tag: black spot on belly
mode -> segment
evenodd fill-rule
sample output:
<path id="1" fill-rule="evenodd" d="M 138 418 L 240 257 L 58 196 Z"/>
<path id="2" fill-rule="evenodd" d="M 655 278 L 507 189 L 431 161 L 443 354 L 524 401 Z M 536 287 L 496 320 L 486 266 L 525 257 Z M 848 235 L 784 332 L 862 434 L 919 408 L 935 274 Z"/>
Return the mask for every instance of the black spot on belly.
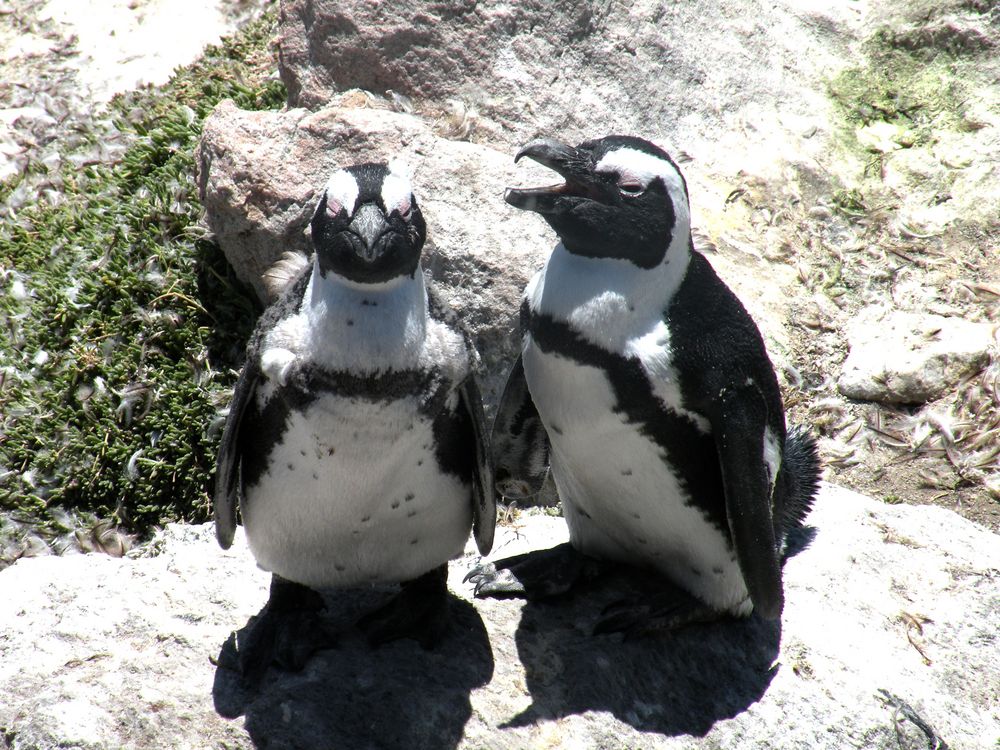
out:
<path id="1" fill-rule="evenodd" d="M 563 435 L 563 430 L 558 426 L 552 423 L 551 428 L 551 429 L 555 434 L 559 435 Z"/>
<path id="2" fill-rule="evenodd" d="M 410 492 L 409 492 L 405 494 L 404 500 L 405 502 L 409 502 L 413 500 L 415 497 L 414 493 Z"/>
<path id="3" fill-rule="evenodd" d="M 636 513 L 631 513 L 632 517 L 637 520 L 640 520 L 641 518 L 640 514 Z"/>
<path id="4" fill-rule="evenodd" d="M 294 464 L 290 462 L 288 463 L 287 464 L 287 468 L 289 471 L 293 471 L 294 469 Z"/>
<path id="5" fill-rule="evenodd" d="M 300 449 L 300 455 L 304 458 L 307 454 L 306 450 L 302 449 L 301 451 Z"/>
<path id="6" fill-rule="evenodd" d="M 346 566 L 345 566 L 341 564 L 335 564 L 335 569 L 339 572 L 343 572 L 346 570 Z"/>
<path id="7" fill-rule="evenodd" d="M 391 504 L 391 508 L 394 509 L 398 509 L 400 506 L 400 501 L 398 500 L 393 500 Z"/>
<path id="8" fill-rule="evenodd" d="M 625 469 L 621 471 L 621 475 L 624 476 L 632 476 L 633 472 L 633 470 L 629 468 L 630 469 Z"/>
<path id="9" fill-rule="evenodd" d="M 694 575 L 698 577 L 702 577 L 702 572 L 698 569 L 694 567 L 690 567 L 690 572 Z"/>
<path id="10" fill-rule="evenodd" d="M 724 574 L 724 570 L 720 567 L 713 567 L 712 569 L 712 573 L 716 575 L 720 576 Z"/>
<path id="11" fill-rule="evenodd" d="M 636 537 L 636 541 L 640 544 L 642 545 L 646 545 L 647 544 L 647 540 L 645 538 L 641 537 Z"/>
<path id="12" fill-rule="evenodd" d="M 577 508 L 578 513 L 585 518 L 590 519 L 592 519 L 592 516 L 585 510 L 581 508 Z"/>
<path id="13" fill-rule="evenodd" d="M 421 459 L 417 461 L 416 464 L 418 467 L 423 465 L 423 460 Z"/>
<path id="14" fill-rule="evenodd" d="M 418 543 L 418 539 L 416 538 L 412 539 L 409 543 L 412 547 L 412 545 L 416 545 Z"/>
<path id="15" fill-rule="evenodd" d="M 407 517 L 411 518 L 415 516 L 417 514 L 417 510 L 411 510 L 407 512 Z"/>
<path id="16" fill-rule="evenodd" d="M 317 472 L 313 472 L 312 475 L 312 477 L 314 480 L 318 480 L 318 474 Z"/>
<path id="17" fill-rule="evenodd" d="M 354 325 L 354 321 L 352 319 L 348 319 L 346 320 L 346 324 L 349 328 L 350 327 Z"/>
<path id="18" fill-rule="evenodd" d="M 371 516 L 369 515 L 365 515 L 367 516 L 362 517 L 361 521 L 362 523 L 366 523 L 370 521 L 371 520 Z"/>

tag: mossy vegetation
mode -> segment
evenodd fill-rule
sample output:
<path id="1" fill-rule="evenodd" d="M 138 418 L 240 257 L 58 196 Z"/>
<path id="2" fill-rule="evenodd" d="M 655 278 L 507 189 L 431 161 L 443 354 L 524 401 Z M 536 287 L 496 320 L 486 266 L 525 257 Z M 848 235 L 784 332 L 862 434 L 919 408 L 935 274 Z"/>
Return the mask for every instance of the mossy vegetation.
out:
<path id="1" fill-rule="evenodd" d="M 256 311 L 249 292 L 238 285 L 221 253 L 201 229 L 193 153 L 205 118 L 220 99 L 231 98 L 245 109 L 280 108 L 286 99 L 282 85 L 272 78 L 274 63 L 271 46 L 276 20 L 273 10 L 177 73 L 169 84 L 115 98 L 111 105 L 111 117 L 130 143 L 120 162 L 76 168 L 64 159 L 61 194 L 22 208 L 0 225 L 0 506 L 41 525 L 64 526 L 68 509 L 99 515 L 138 533 L 169 520 L 203 520 L 208 517 L 210 486 L 222 416 Z M 15 181 L 0 186 L 0 204 L 19 186 Z"/>
<path id="2" fill-rule="evenodd" d="M 830 96 L 839 105 L 851 131 L 877 123 L 887 123 L 898 127 L 897 146 L 907 148 L 924 143 L 933 138 L 934 132 L 942 129 L 970 131 L 980 126 L 970 115 L 967 106 L 971 91 L 967 78 L 966 60 L 989 51 L 989 41 L 960 29 L 928 21 L 913 28 L 895 28 L 884 26 L 871 35 L 865 43 L 863 64 L 842 70 L 829 83 Z"/>

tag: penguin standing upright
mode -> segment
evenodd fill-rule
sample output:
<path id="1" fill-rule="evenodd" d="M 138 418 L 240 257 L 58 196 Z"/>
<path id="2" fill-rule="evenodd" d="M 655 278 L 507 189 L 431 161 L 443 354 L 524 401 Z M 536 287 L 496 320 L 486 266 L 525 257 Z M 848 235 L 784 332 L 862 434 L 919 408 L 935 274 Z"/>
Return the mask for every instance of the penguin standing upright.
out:
<path id="1" fill-rule="evenodd" d="M 389 603 L 358 622 L 373 644 L 410 636 L 430 647 L 445 627 L 447 561 L 462 553 L 472 527 L 481 552 L 491 548 L 495 522 L 495 504 L 481 401 L 473 370 L 473 354 L 467 338 L 427 288 L 418 262 L 427 231 L 404 165 L 365 163 L 332 173 L 311 219 L 313 261 L 262 316 L 248 346 L 247 361 L 237 383 L 218 458 L 215 497 L 216 531 L 223 549 L 233 542 L 238 501 L 249 546 L 259 565 L 273 574 L 270 601 L 239 652 L 243 673 L 259 674 L 272 662 L 299 669 L 312 651 L 331 644 L 316 615 L 323 601 L 315 589 L 358 586 L 378 582 L 402 582 L 402 591 Z"/>
<path id="2" fill-rule="evenodd" d="M 779 386 L 758 330 L 740 302 L 692 245 L 687 187 L 678 167 L 664 151 L 639 137 L 610 136 L 571 147 L 545 138 L 528 144 L 518 153 L 556 171 L 566 182 L 542 189 L 509 189 L 504 197 L 511 206 L 540 213 L 560 238 L 545 266 L 526 287 L 521 310 L 522 350 L 509 375 L 492 433 L 497 486 L 507 492 L 530 492 L 538 486 L 549 461 L 569 530 L 570 544 L 480 567 L 470 573 L 478 596 L 518 593 L 536 596 L 564 592 L 591 559 L 624 563 L 658 572 L 682 589 L 627 602 L 606 612 L 596 631 L 650 632 L 754 610 L 769 619 L 782 612 L 781 559 L 787 532 L 807 514 L 817 489 L 819 466 L 814 442 L 803 430 L 787 432 Z"/>

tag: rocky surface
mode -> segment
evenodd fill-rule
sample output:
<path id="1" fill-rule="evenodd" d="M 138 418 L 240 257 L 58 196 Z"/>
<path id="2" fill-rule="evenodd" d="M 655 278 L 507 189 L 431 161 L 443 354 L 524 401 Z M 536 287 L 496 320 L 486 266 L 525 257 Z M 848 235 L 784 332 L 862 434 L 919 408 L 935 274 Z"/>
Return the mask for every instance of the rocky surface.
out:
<path id="1" fill-rule="evenodd" d="M 521 144 L 537 134 L 557 132 L 569 137 L 634 129 L 639 121 L 654 138 L 695 133 L 705 136 L 753 104 L 771 108 L 779 101 L 793 102 L 797 115 L 807 111 L 806 98 L 822 98 L 803 89 L 802 83 L 832 61 L 827 42 L 834 34 L 830 28 L 851 22 L 849 9 L 822 10 L 795 0 L 776 3 L 752 2 L 727 7 L 705 1 L 665 5 L 651 1 L 595 4 L 586 0 L 508 3 L 497 0 L 451 5 L 420 1 L 404 16 L 387 5 L 327 0 L 291 0 L 282 4 L 280 51 L 281 74 L 289 92 L 289 106 L 322 107 L 333 93 L 356 87 L 382 94 L 389 90 L 417 101 L 444 103 L 451 98 L 480 120 L 490 137 Z"/>
<path id="2" fill-rule="evenodd" d="M 755 619 L 696 627 L 662 638 L 628 642 L 588 633 L 602 606 L 628 593 L 628 581 L 610 579 L 570 601 L 534 605 L 515 600 L 472 601 L 461 576 L 476 559 L 471 552 L 451 565 L 453 626 L 439 649 L 428 652 L 405 640 L 371 652 L 349 625 L 355 614 L 387 594 L 382 591 L 329 593 L 330 626 L 345 628 L 339 648 L 316 655 L 300 675 L 271 670 L 258 689 L 248 689 L 226 667 L 230 632 L 241 630 L 265 602 L 268 576 L 255 567 L 241 534 L 228 553 L 217 548 L 211 526 L 172 526 L 122 560 L 97 555 L 24 559 L 0 573 L 0 748 L 43 750 L 59 747 L 482 748 L 553 747 L 703 748 L 916 748 L 929 746 L 921 730 L 881 690 L 904 702 L 953 748 L 993 748 L 1000 739 L 1000 658 L 995 624 L 1000 616 L 1000 547 L 996 536 L 946 510 L 879 503 L 825 484 L 800 551 L 785 564 L 786 609 L 780 626 Z M 562 519 L 524 514 L 499 532 L 494 558 L 564 540 Z"/>
<path id="3" fill-rule="evenodd" d="M 890 403 L 919 404 L 941 397 L 963 380 L 981 371 L 989 363 L 991 351 L 998 346 L 995 327 L 987 323 L 973 323 L 959 318 L 901 312 L 882 307 L 865 310 L 848 328 L 850 352 L 838 382 L 840 392 L 852 398 Z"/>

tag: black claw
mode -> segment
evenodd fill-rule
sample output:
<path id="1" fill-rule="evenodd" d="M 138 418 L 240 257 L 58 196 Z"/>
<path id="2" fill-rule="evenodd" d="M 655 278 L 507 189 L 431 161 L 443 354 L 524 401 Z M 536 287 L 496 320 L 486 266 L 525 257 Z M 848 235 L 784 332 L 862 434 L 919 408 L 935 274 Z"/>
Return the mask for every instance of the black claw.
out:
<path id="1" fill-rule="evenodd" d="M 490 562 L 482 563 L 470 569 L 463 579 L 463 583 L 476 582 L 485 576 L 496 575 L 496 568 L 494 564 Z"/>
<path id="2" fill-rule="evenodd" d="M 492 563 L 483 563 L 470 571 L 465 580 L 475 583 L 474 595 L 478 597 L 493 596 L 501 597 L 522 596 L 534 600 L 548 598 L 566 593 L 582 578 L 589 574 L 589 568 L 597 563 L 575 551 L 569 544 L 565 543 L 550 549 L 536 551 L 514 556 Z"/>

